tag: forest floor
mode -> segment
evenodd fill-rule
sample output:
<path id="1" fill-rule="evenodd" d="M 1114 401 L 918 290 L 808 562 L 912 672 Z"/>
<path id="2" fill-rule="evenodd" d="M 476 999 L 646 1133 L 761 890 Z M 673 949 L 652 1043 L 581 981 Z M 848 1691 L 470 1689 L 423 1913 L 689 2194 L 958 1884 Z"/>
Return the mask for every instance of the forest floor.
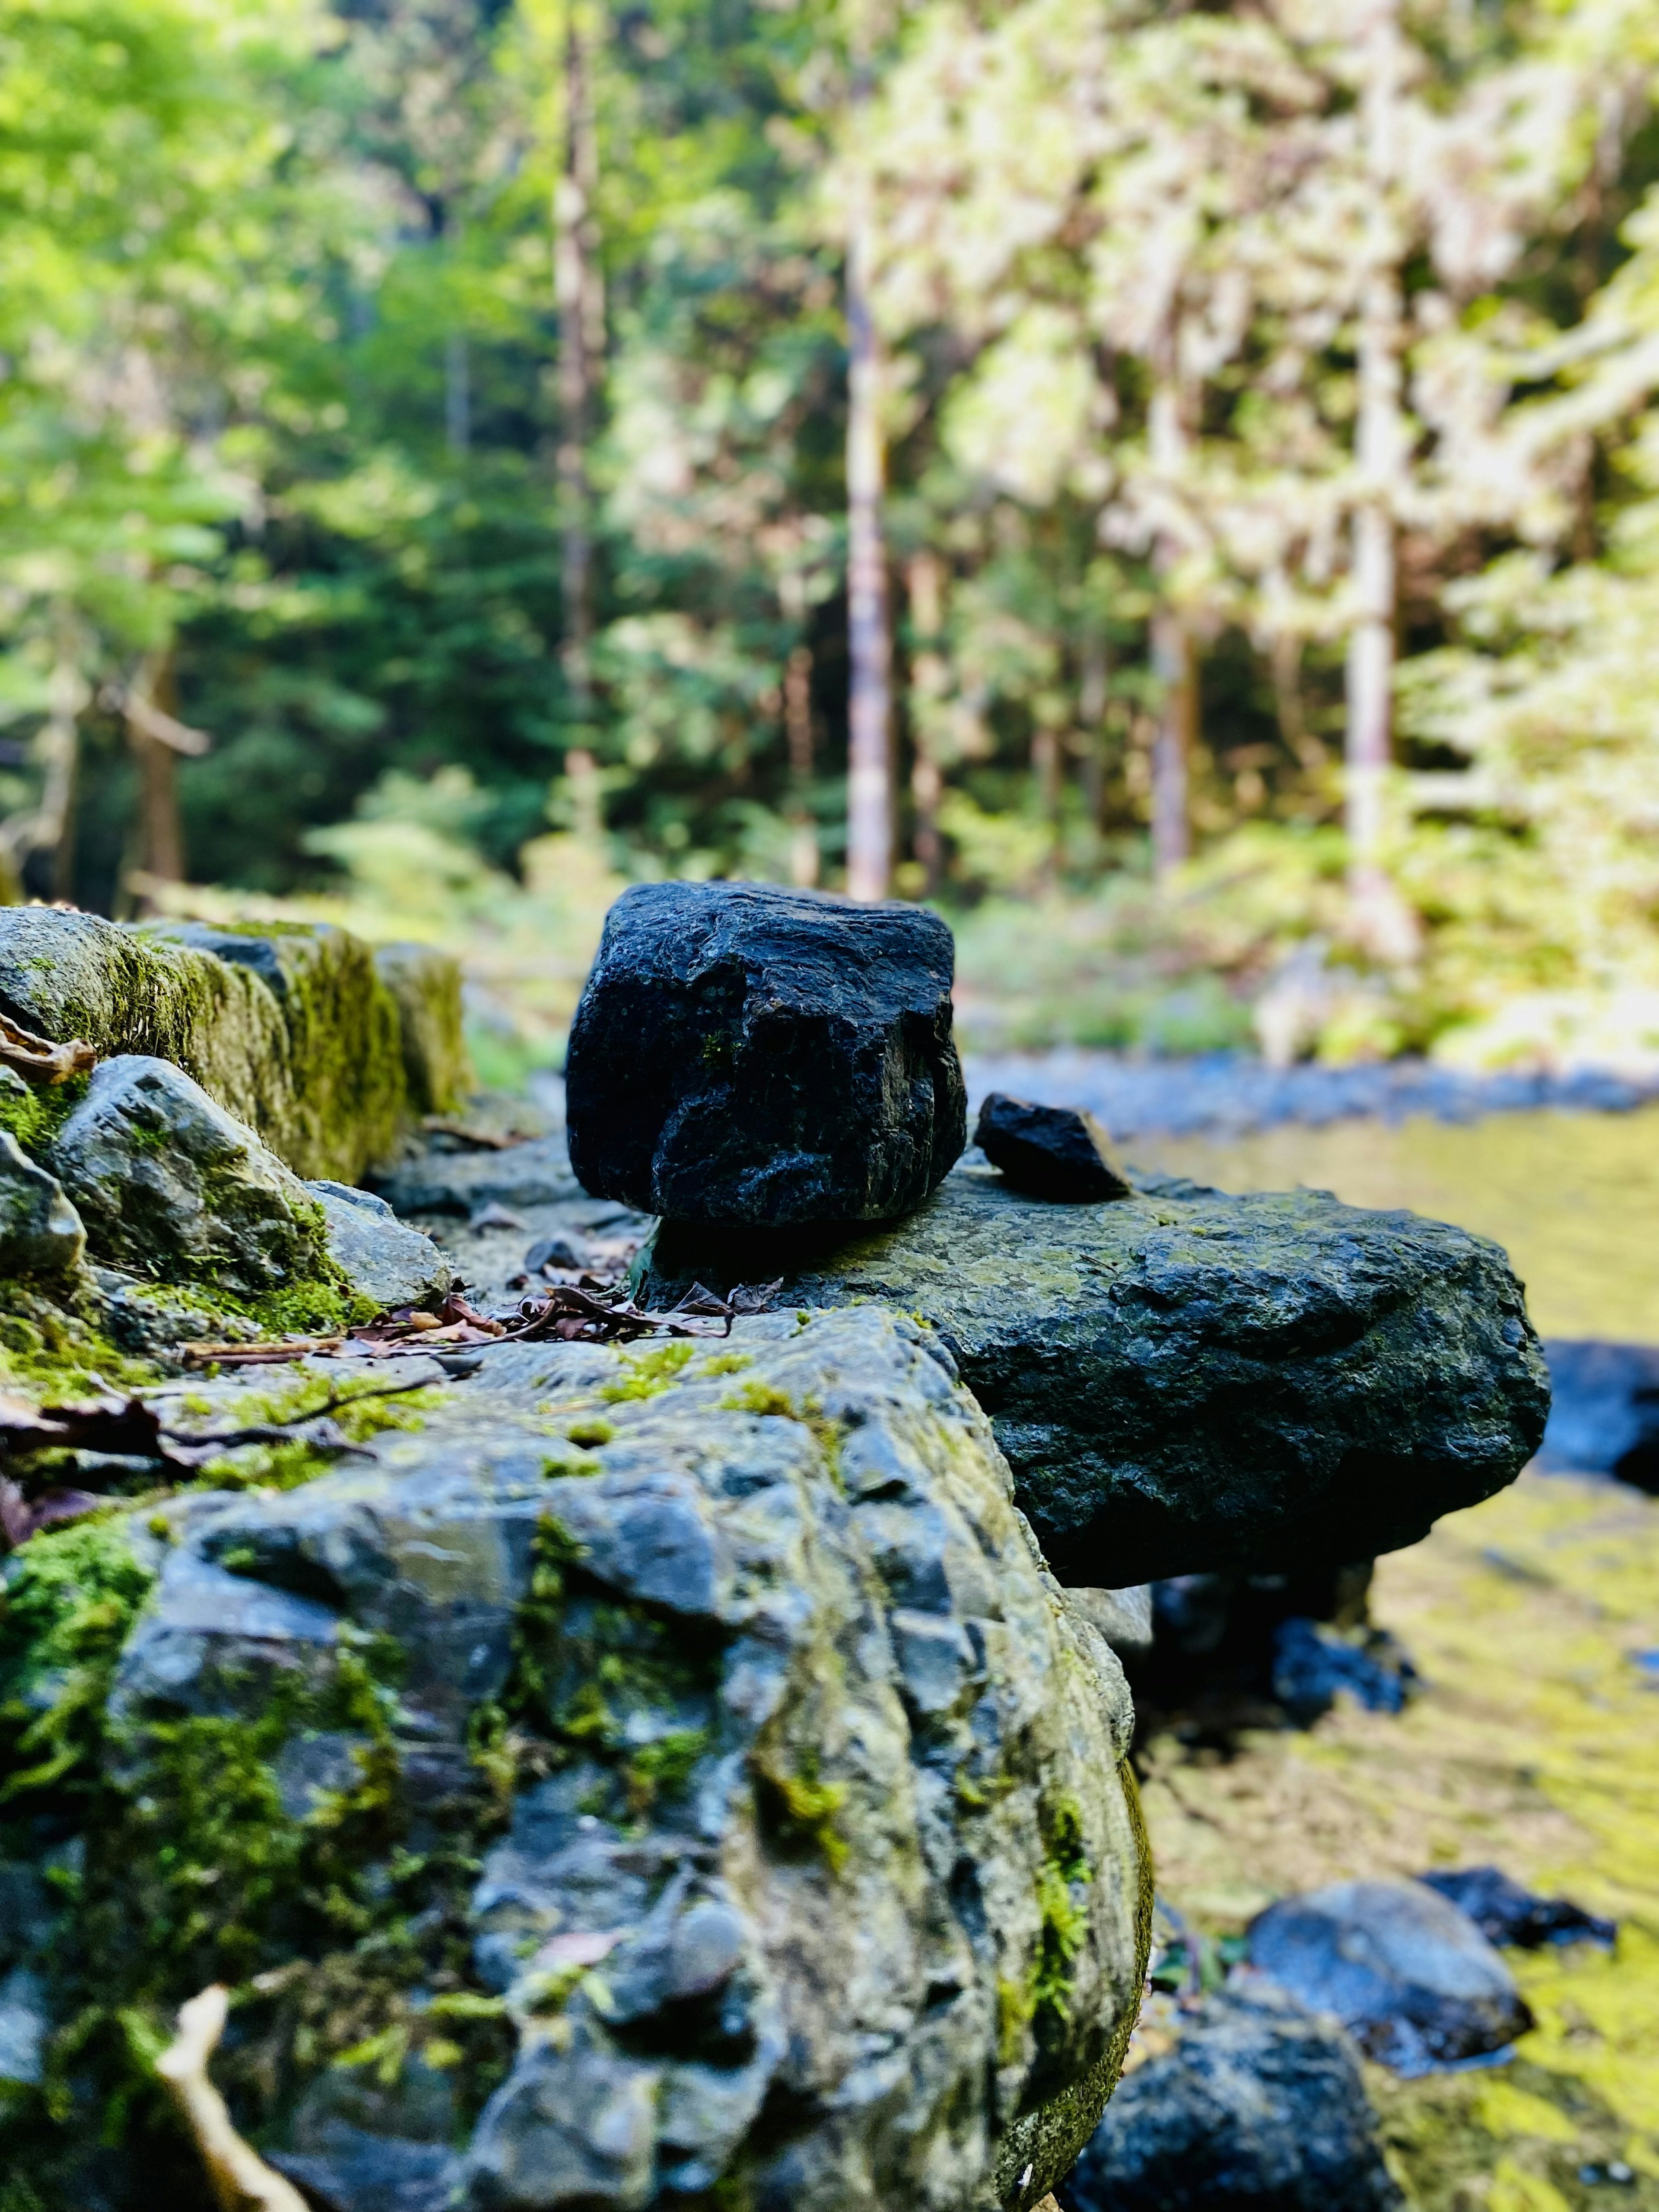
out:
<path id="1" fill-rule="evenodd" d="M 1585 1945 L 1506 1954 L 1538 2021 L 1508 2063 L 1404 2081 L 1368 2065 L 1391 2166 L 1424 2212 L 1579 2212 L 1623 2206 L 1659 2212 L 1659 1501 L 1609 1480 L 1530 1474 L 1481 1506 L 1445 1518 L 1424 1543 L 1378 1561 L 1372 1616 L 1404 1642 L 1426 1680 L 1423 1692 L 1399 1718 L 1363 1712 L 1346 1701 L 1308 1732 L 1249 1731 L 1225 1747 L 1158 1736 L 1146 1747 L 1146 1804 L 1162 1895 L 1210 1936 L 1233 1936 L 1276 1895 L 1345 1878 L 1411 1875 L 1431 1867 L 1496 1863 L 1527 1886 L 1620 1921 L 1615 1950 Z M 1156 2008 L 1141 2033 L 1160 2034 Z"/>

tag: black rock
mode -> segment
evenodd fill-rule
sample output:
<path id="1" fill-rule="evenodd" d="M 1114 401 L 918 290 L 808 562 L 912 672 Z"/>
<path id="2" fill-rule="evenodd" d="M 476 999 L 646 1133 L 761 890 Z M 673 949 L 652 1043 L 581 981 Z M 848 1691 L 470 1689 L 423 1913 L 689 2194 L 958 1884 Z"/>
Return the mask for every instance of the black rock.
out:
<path id="1" fill-rule="evenodd" d="M 1417 1881 L 1347 1881 L 1280 1900 L 1255 1919 L 1248 1931 L 1249 1963 L 1307 2006 L 1337 2017 L 1367 2054 L 1405 2076 L 1501 2049 L 1534 2024 L 1506 1966 L 1473 1921 L 1449 1900 Z"/>
<path id="2" fill-rule="evenodd" d="M 1589 1941 L 1611 1945 L 1616 1939 L 1617 1923 L 1591 1915 L 1568 1899 L 1543 1898 L 1530 1893 L 1493 1865 L 1463 1869 L 1431 1871 L 1418 1879 L 1450 1901 L 1471 1918 L 1491 1944 L 1534 1949 L 1546 1944 Z"/>
<path id="3" fill-rule="evenodd" d="M 1544 1345 L 1553 1394 L 1550 1418 L 1538 1457 L 1542 1471 L 1611 1474 L 1650 1494 L 1659 1494 L 1659 1347 L 1593 1340 L 1554 1340 Z"/>
<path id="4" fill-rule="evenodd" d="M 1356 2057 L 1346 2037 L 1277 1990 L 1261 1985 L 1229 1989 L 1205 1999 L 1182 2026 L 1175 2047 L 1127 2074 L 1069 2179 L 1056 2194 L 1066 2212 L 1188 2212 L 1218 2204 L 1271 2208 L 1271 2212 L 1383 2212 L 1402 2202 L 1382 2160 Z"/>
<path id="5" fill-rule="evenodd" d="M 983 1100 L 973 1139 L 1011 1185 L 1034 1196 L 1056 1201 L 1080 1203 L 1102 1202 L 1130 1196 L 1132 1188 L 1109 1160 L 1107 1134 L 1092 1115 L 1067 1108 L 1036 1104 L 996 1091 Z"/>
<path id="6" fill-rule="evenodd" d="M 966 1097 L 951 1030 L 952 939 L 945 923 L 925 909 L 894 903 L 863 906 L 746 882 L 636 885 L 615 903 L 572 1027 L 567 1068 L 567 1112 L 572 1166 L 588 1192 L 675 1219 L 757 1224 L 896 1219 L 934 1188 L 964 1147 Z"/>
<path id="7" fill-rule="evenodd" d="M 1340 1695 L 1348 1695 L 1366 1711 L 1398 1715 L 1419 1686 L 1419 1677 L 1408 1655 L 1388 1631 L 1370 1626 L 1344 1632 L 1298 1615 L 1280 1621 L 1275 1632 L 1272 1684 L 1274 1697 L 1297 1724 L 1307 1727 L 1331 1708 Z"/>

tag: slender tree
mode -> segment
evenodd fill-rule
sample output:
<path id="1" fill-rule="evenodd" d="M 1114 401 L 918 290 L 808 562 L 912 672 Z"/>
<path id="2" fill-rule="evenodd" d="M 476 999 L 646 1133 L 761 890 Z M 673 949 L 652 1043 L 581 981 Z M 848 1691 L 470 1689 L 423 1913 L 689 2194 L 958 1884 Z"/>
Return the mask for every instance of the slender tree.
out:
<path id="1" fill-rule="evenodd" d="M 910 787 L 913 812 L 912 854 L 921 872 L 925 896 L 936 897 L 943 878 L 943 846 L 939 818 L 943 787 L 939 726 L 950 673 L 945 653 L 945 562 L 936 552 L 926 548 L 913 554 L 905 566 L 911 632 L 909 722 L 912 755 Z"/>
<path id="2" fill-rule="evenodd" d="M 1162 878 L 1190 854 L 1189 777 L 1192 755 L 1199 733 L 1200 711 L 1196 651 L 1186 611 L 1168 595 L 1167 582 L 1182 550 L 1169 532 L 1161 532 L 1154 544 L 1153 568 L 1166 588 L 1164 601 L 1152 616 L 1150 639 L 1152 668 L 1159 687 L 1157 727 L 1153 743 L 1152 790 L 1152 842 L 1155 874 Z M 1171 481 L 1178 477 L 1187 464 L 1188 443 L 1175 362 L 1175 345 L 1167 339 L 1160 352 L 1158 378 L 1148 408 L 1148 453 L 1154 471 Z"/>
<path id="3" fill-rule="evenodd" d="M 602 372 L 605 342 L 605 307 L 596 213 L 599 164 L 592 77 L 595 43 L 586 13 L 592 0 L 567 0 L 564 51 L 565 107 L 563 161 L 553 198 L 555 285 L 558 319 L 558 392 L 561 419 L 556 458 L 561 514 L 561 576 L 564 626 L 561 661 L 575 720 L 586 724 L 592 714 L 592 647 L 594 629 L 592 515 L 588 456 L 597 383 Z"/>
<path id="4" fill-rule="evenodd" d="M 1347 647 L 1345 811 L 1354 935 L 1378 956 L 1399 956 L 1412 949 L 1412 926 L 1382 864 L 1384 787 L 1391 754 L 1396 610 L 1396 520 L 1407 450 L 1402 406 L 1404 311 L 1401 267 L 1402 244 L 1395 215 L 1401 61 L 1398 0 L 1370 0 L 1362 46 L 1361 125 L 1367 194 L 1357 339 L 1358 399 L 1355 456 L 1359 483 L 1352 520 L 1354 617 Z"/>
<path id="5" fill-rule="evenodd" d="M 877 211 L 866 143 L 874 74 L 866 0 L 853 0 L 848 112 L 848 197 L 845 278 L 848 372 L 846 456 L 849 690 L 847 888 L 854 899 L 873 902 L 889 895 L 893 854 L 891 704 L 891 637 L 883 508 L 885 480 L 882 349 L 872 302 Z"/>

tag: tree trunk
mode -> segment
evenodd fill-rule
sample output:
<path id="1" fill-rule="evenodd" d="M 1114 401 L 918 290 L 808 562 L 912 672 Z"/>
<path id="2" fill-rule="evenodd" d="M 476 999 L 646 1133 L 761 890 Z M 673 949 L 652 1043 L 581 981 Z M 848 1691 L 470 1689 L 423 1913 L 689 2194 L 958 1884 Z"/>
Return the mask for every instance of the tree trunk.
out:
<path id="1" fill-rule="evenodd" d="M 819 844 L 807 800 L 814 768 L 814 739 L 811 695 L 813 654 L 804 642 L 792 649 L 785 666 L 783 692 L 786 731 L 793 798 L 789 858 L 791 879 L 799 888 L 810 889 L 817 886 L 820 868 Z"/>
<path id="2" fill-rule="evenodd" d="M 950 675 L 943 652 L 945 568 L 939 556 L 928 550 L 914 555 L 907 565 L 906 580 L 913 637 L 910 680 L 912 759 L 910 785 L 914 817 L 911 854 L 922 875 L 924 896 L 936 897 L 943 880 L 943 848 L 938 817 L 943 793 L 943 774 L 939 755 L 939 722 Z"/>
<path id="3" fill-rule="evenodd" d="M 450 453 L 457 458 L 466 455 L 471 444 L 471 414 L 469 344 L 465 333 L 453 331 L 447 337 L 445 349 L 445 420 L 446 444 Z"/>
<path id="4" fill-rule="evenodd" d="M 1079 714 L 1082 747 L 1080 779 L 1085 815 L 1091 832 L 1097 837 L 1103 832 L 1105 803 L 1106 714 L 1109 681 L 1109 664 L 1105 639 L 1097 629 L 1091 629 L 1085 645 L 1079 696 Z"/>
<path id="5" fill-rule="evenodd" d="M 558 394 L 561 421 L 556 459 L 561 521 L 561 576 L 564 630 L 561 657 L 568 692 L 576 720 L 586 721 L 592 713 L 592 551 L 591 494 L 586 464 L 595 386 L 602 365 L 605 341 L 603 285 L 598 264 L 595 202 L 599 160 L 592 106 L 592 47 L 578 0 L 567 0 L 565 58 L 567 111 L 563 169 L 554 195 L 555 284 L 558 320 Z"/>
<path id="6" fill-rule="evenodd" d="M 1154 877 L 1160 879 L 1190 856 L 1189 764 L 1199 732 L 1199 698 L 1194 646 L 1180 610 L 1166 600 L 1152 622 L 1152 663 L 1161 690 L 1158 722 L 1152 750 L 1152 839 Z M 1164 361 L 1149 404 L 1149 453 L 1155 470 L 1171 481 L 1180 474 L 1187 456 L 1187 433 L 1176 378 L 1174 326 L 1166 333 Z M 1154 546 L 1153 566 L 1161 581 L 1167 580 L 1179 556 L 1179 546 L 1165 535 Z"/>
<path id="7" fill-rule="evenodd" d="M 882 362 L 870 296 L 874 238 L 873 191 L 860 138 L 871 89 L 867 56 L 855 52 L 851 112 L 852 201 L 846 261 L 846 312 L 848 341 L 848 408 L 847 449 L 848 640 L 850 665 L 847 889 L 855 900 L 880 900 L 889 893 L 893 850 L 891 732 L 891 645 L 883 524 L 884 453 L 881 419 Z"/>
<path id="8" fill-rule="evenodd" d="M 1152 665 L 1161 690 L 1161 707 L 1152 750 L 1152 831 L 1154 876 L 1161 879 L 1190 856 L 1189 764 L 1199 726 L 1196 656 L 1186 625 L 1178 613 L 1168 609 L 1155 616 L 1152 628 Z"/>
<path id="9" fill-rule="evenodd" d="M 1360 492 L 1352 525 L 1352 579 L 1356 612 L 1346 654 L 1346 808 L 1352 923 L 1357 941 L 1382 957 L 1404 957 L 1412 948 L 1415 930 L 1382 864 L 1385 785 L 1391 753 L 1393 683 L 1395 658 L 1396 572 L 1395 511 L 1405 462 L 1401 367 L 1403 311 L 1400 264 L 1401 251 L 1391 205 L 1395 178 L 1400 58 L 1398 0 L 1374 0 L 1365 37 L 1362 124 L 1370 202 L 1358 342 L 1358 409 L 1355 442 Z"/>
<path id="10" fill-rule="evenodd" d="M 185 854 L 178 795 L 177 763 L 180 750 L 198 756 L 209 748 L 206 735 L 180 724 L 176 716 L 176 680 L 172 651 L 148 661 L 131 688 L 125 709 L 125 728 L 139 778 L 138 866 L 141 874 L 158 883 L 179 883 L 186 879 Z"/>

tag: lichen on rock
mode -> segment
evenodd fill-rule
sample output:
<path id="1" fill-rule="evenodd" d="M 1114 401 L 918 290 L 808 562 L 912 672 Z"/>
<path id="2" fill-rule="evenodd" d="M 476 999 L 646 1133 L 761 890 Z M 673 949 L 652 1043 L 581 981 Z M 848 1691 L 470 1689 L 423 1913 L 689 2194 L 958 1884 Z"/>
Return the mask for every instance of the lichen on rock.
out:
<path id="1" fill-rule="evenodd" d="M 899 2200 L 933 2212 L 1034 2205 L 1091 2133 L 1121 2059 L 1146 1968 L 1150 1872 L 1124 1756 L 1131 1717 L 1118 1665 L 1043 1571 L 986 1423 L 930 1333 L 886 1314 L 762 1316 L 675 1364 L 586 1346 L 505 1346 L 412 1431 L 375 1438 L 374 1457 L 282 1492 L 195 1492 L 35 1540 L 11 1564 L 0 1622 L 0 1705 L 21 1781 L 0 1808 L 0 1855 L 32 1868 L 73 1863 L 73 1906 L 52 1943 L 44 2079 L 7 2107 L 7 2166 L 47 2205 L 202 2204 L 204 2189 L 144 2075 L 172 2006 L 215 1978 L 234 1985 L 234 2032 L 215 2070 L 242 2131 L 322 2201 L 344 2201 L 372 2171 L 420 2172 L 476 2208 L 804 2199 L 862 2212 Z"/>

